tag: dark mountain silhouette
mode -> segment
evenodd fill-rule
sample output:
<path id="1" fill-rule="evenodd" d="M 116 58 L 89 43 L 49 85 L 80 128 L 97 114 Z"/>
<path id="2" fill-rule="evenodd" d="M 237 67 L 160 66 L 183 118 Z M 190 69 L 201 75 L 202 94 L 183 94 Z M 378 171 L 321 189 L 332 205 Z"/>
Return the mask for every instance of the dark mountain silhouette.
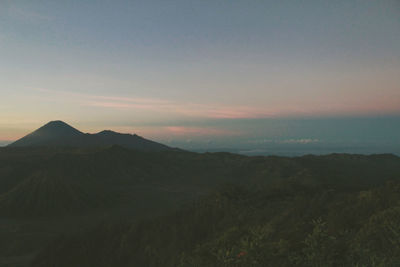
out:
<path id="1" fill-rule="evenodd" d="M 9 147 L 36 147 L 40 146 L 45 147 L 102 147 L 116 145 L 128 148 L 143 150 L 159 151 L 172 150 L 172 148 L 162 144 L 146 139 L 135 134 L 123 134 L 107 130 L 94 134 L 90 134 L 84 133 L 61 121 L 52 121 L 41 127 L 35 131 L 9 145 Z"/>
<path id="2" fill-rule="evenodd" d="M 93 146 L 117 145 L 128 148 L 133 148 L 143 150 L 152 150 L 156 151 L 160 150 L 167 150 L 172 149 L 167 146 L 144 138 L 139 136 L 135 134 L 124 134 L 116 132 L 109 130 L 105 130 L 96 134 L 90 135 L 92 134 L 86 134 L 85 136 L 88 142 Z"/>
<path id="3" fill-rule="evenodd" d="M 20 147 L 33 146 L 51 145 L 58 144 L 64 144 L 69 140 L 82 137 L 84 134 L 78 130 L 65 123 L 61 121 L 53 121 L 46 124 L 35 131 L 31 133 L 11 144 L 9 146 L 16 146 Z"/>

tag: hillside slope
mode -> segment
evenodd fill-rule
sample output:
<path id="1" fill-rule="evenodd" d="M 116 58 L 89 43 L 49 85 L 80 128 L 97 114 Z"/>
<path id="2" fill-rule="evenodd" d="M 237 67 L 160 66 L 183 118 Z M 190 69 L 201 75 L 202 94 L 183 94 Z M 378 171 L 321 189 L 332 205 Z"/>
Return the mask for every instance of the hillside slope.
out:
<path id="1" fill-rule="evenodd" d="M 387 231 L 397 222 L 396 206 L 399 201 L 400 158 L 392 155 L 372 155 L 368 156 L 340 154 L 292 158 L 280 157 L 250 157 L 226 153 L 209 153 L 201 154 L 182 151 L 140 151 L 117 146 L 106 147 L 77 148 L 45 147 L 7 147 L 0 150 L 0 266 L 28 266 L 32 259 L 50 242 L 55 242 L 45 249 L 36 260 L 37 266 L 61 266 L 70 262 L 70 266 L 108 266 L 96 263 L 105 259 L 95 256 L 102 255 L 121 264 L 116 266 L 156 266 L 157 262 L 163 262 L 165 266 L 179 266 L 177 262 L 184 262 L 188 266 L 240 266 L 229 265 L 244 242 L 253 238 L 250 233 L 271 224 L 273 235 L 254 251 L 246 250 L 251 260 L 266 261 L 257 255 L 266 250 L 276 266 L 288 266 L 286 251 L 297 251 L 296 257 L 303 257 L 304 242 L 313 230 L 313 221 L 320 219 L 338 241 L 343 239 L 343 233 L 350 233 L 343 248 L 360 245 L 359 240 L 365 243 L 368 236 L 376 235 L 372 227 L 378 225 L 385 227 L 381 241 L 383 245 L 393 241 Z M 360 258 L 366 246 L 355 252 Z M 381 260 L 389 254 L 375 254 Z M 215 189 L 229 183 L 228 189 Z M 376 249 L 376 244 L 371 242 L 370 247 Z M 357 262 L 372 260 L 368 257 Z M 104 222 L 104 226 L 96 227 L 100 222 Z M 224 257 L 217 251 L 225 251 Z M 386 248 L 388 253 L 397 252 Z M 62 251 L 69 252 L 68 258 Z M 71 244 L 75 244 L 77 249 L 73 249 Z M 333 251 L 340 248 L 339 243 Z M 86 251 L 84 256 L 78 253 Z M 205 260 L 211 260 L 209 265 Z"/>
<path id="2" fill-rule="evenodd" d="M 110 266 L 129 267 L 133 266 L 166 267 L 173 266 L 188 267 L 192 266 L 229 267 L 308 266 L 399 266 L 400 260 L 400 181 L 392 182 L 365 190 L 336 190 L 329 186 L 321 186 L 304 183 L 300 180 L 294 181 L 287 181 L 256 190 L 251 190 L 234 186 L 224 187 L 196 202 L 190 207 L 159 218 L 137 223 L 102 224 L 83 233 L 57 239 L 37 256 L 33 263 L 33 267 L 62 266 Z"/>

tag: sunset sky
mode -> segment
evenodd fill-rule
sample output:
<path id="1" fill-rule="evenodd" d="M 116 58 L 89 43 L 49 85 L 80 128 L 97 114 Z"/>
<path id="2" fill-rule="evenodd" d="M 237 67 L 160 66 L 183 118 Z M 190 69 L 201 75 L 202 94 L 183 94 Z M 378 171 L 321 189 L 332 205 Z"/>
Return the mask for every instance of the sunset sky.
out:
<path id="1" fill-rule="evenodd" d="M 384 130 L 370 137 L 398 141 L 400 110 L 400 4 L 399 0 L 261 1 L 204 0 L 200 1 L 71 0 L 67 1 L 34 0 L 0 0 L 0 141 L 15 140 L 51 120 L 63 120 L 85 132 L 95 132 L 105 129 L 138 134 L 161 141 L 202 139 L 208 141 L 220 138 L 247 138 L 257 136 L 258 140 L 280 137 L 277 126 L 281 120 L 291 127 L 298 130 L 291 122 L 306 119 L 311 133 L 327 121 L 343 120 L 336 125 L 352 127 L 362 132 L 365 121 L 369 121 L 368 130 L 385 125 Z M 317 138 L 297 132 L 292 136 L 281 137 L 282 142 L 312 143 Z M 344 123 L 352 117 L 357 123 Z"/>

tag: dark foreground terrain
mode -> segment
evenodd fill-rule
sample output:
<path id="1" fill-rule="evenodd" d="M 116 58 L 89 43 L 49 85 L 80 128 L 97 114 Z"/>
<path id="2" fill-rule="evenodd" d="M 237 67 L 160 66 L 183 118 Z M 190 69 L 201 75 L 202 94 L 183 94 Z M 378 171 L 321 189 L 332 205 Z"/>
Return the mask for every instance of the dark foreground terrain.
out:
<path id="1" fill-rule="evenodd" d="M 59 267 L 84 266 L 314 266 L 400 266 L 400 158 L 392 155 L 374 155 L 368 156 L 340 154 L 291 158 L 279 157 L 249 157 L 225 153 L 210 153 L 200 154 L 181 151 L 139 151 L 117 146 L 104 148 L 24 148 L 12 147 L 0 149 L 0 266 L 55 266 Z"/>

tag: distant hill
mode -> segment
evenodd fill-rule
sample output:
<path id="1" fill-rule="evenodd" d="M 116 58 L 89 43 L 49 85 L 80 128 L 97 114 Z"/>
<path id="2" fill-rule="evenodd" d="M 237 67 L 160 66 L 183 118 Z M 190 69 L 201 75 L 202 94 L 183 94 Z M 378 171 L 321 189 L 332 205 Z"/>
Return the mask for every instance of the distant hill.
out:
<path id="1" fill-rule="evenodd" d="M 150 151 L 161 151 L 172 150 L 172 148 L 162 144 L 146 139 L 135 134 L 123 134 L 107 130 L 94 134 L 90 134 L 84 133 L 76 129 L 62 121 L 51 121 L 33 132 L 7 146 L 10 147 L 102 147 L 116 145 L 128 148 Z"/>

